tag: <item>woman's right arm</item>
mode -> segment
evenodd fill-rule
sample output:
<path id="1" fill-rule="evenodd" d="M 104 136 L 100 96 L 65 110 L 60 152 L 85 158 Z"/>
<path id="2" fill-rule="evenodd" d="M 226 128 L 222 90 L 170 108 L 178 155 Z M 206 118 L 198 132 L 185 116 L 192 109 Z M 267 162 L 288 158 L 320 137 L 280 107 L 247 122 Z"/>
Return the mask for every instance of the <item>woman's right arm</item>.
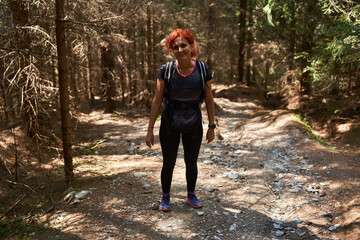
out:
<path id="1" fill-rule="evenodd" d="M 154 138 L 153 131 L 155 122 L 160 110 L 161 105 L 163 100 L 165 87 L 165 81 L 162 79 L 160 79 L 158 77 L 157 81 L 155 95 L 152 102 L 151 106 L 149 122 L 147 132 L 146 141 L 146 145 L 151 148 L 152 145 L 154 145 Z"/>

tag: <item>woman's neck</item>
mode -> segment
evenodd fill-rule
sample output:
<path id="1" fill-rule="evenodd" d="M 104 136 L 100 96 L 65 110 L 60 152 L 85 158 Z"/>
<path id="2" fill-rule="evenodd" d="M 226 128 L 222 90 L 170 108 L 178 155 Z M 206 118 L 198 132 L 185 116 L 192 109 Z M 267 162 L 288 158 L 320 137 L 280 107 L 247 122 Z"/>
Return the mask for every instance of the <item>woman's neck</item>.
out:
<path id="1" fill-rule="evenodd" d="M 194 65 L 194 62 L 191 58 L 190 60 L 182 61 L 177 60 L 177 66 L 180 71 L 187 71 L 188 69 L 192 69 Z"/>

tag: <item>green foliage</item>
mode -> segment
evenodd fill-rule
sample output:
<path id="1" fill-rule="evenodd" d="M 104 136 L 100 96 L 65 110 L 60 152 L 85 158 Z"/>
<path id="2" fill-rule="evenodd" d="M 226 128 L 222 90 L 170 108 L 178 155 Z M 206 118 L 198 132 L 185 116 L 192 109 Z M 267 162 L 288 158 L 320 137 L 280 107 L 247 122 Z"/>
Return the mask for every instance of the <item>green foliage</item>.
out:
<path id="1" fill-rule="evenodd" d="M 268 23 L 272 26 L 275 26 L 273 22 L 273 19 L 272 10 L 274 6 L 274 1 L 270 0 L 268 2 L 263 9 L 264 12 L 267 16 Z"/>
<path id="2" fill-rule="evenodd" d="M 315 140 L 321 144 L 329 148 L 330 149 L 335 149 L 335 147 L 331 146 L 325 142 L 323 138 L 314 134 L 311 126 L 309 125 L 308 120 L 299 113 L 298 114 L 297 112 L 296 117 L 303 125 L 304 129 L 305 130 L 308 137 Z"/>
<path id="3" fill-rule="evenodd" d="M 159 114 L 156 119 L 156 121 L 161 119 L 161 114 Z"/>

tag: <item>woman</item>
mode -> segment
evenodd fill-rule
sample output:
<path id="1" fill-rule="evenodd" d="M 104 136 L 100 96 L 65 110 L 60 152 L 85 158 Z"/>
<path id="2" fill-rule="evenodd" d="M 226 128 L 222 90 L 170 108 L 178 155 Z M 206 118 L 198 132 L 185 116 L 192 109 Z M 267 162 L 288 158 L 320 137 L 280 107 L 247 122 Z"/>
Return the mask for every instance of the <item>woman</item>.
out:
<path id="1" fill-rule="evenodd" d="M 197 166 L 197 161 L 203 134 L 200 105 L 204 98 L 205 101 L 209 122 L 209 127 L 207 131 L 206 138 L 208 143 L 213 142 L 215 135 L 214 130 L 216 126 L 214 123 L 215 118 L 214 103 L 211 87 L 212 75 L 208 67 L 193 59 L 197 54 L 197 50 L 192 32 L 186 29 L 176 29 L 167 37 L 166 46 L 167 50 L 172 53 L 176 59 L 168 68 L 169 64 L 165 64 L 161 67 L 157 76 L 156 92 L 151 107 L 150 116 L 146 140 L 147 147 L 151 147 L 154 143 L 154 136 L 153 131 L 155 122 L 159 112 L 162 102 L 164 102 L 164 109 L 162 114 L 161 123 L 159 134 L 163 157 L 163 165 L 161 173 L 161 179 L 163 195 L 160 203 L 159 210 L 164 211 L 170 211 L 170 188 L 180 140 L 181 136 L 184 150 L 184 158 L 186 166 L 187 194 L 186 202 L 195 208 L 201 208 L 202 204 L 195 194 L 195 187 L 198 173 Z M 185 122 L 184 126 L 180 127 L 175 124 Z"/>

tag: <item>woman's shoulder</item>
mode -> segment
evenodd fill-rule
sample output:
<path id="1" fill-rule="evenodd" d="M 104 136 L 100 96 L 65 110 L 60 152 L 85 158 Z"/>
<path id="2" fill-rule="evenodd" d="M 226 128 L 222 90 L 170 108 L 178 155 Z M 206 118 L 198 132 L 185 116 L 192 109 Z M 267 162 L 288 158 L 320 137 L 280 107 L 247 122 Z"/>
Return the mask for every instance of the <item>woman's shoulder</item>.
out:
<path id="1" fill-rule="evenodd" d="M 212 73 L 210 68 L 205 62 L 198 60 L 196 60 L 199 66 L 205 70 L 205 81 L 208 81 L 212 79 Z"/>

